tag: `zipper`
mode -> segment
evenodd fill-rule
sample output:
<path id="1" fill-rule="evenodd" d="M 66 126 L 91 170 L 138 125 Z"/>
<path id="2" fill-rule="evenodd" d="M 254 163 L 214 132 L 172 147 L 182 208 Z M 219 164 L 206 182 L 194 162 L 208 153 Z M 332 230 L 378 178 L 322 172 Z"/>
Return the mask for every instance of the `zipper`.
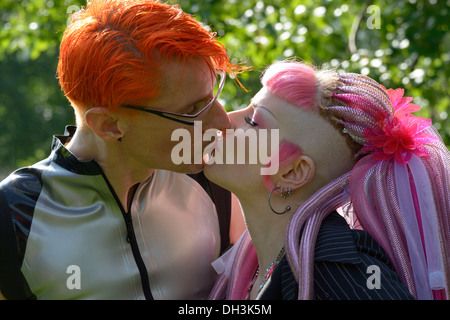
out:
<path id="1" fill-rule="evenodd" d="M 140 252 L 137 242 L 133 226 L 132 220 L 131 213 L 126 213 L 124 209 L 114 190 L 106 176 L 103 172 L 100 167 L 99 167 L 103 177 L 109 188 L 111 193 L 116 201 L 116 202 L 122 213 L 125 222 L 127 233 L 127 242 L 130 244 L 134 258 L 140 274 L 142 288 L 146 300 L 154 300 L 150 288 L 148 273 Z"/>
<path id="2" fill-rule="evenodd" d="M 148 273 L 145 265 L 141 255 L 139 249 L 134 230 L 132 220 L 131 213 L 123 212 L 123 216 L 125 221 L 127 232 L 127 240 L 130 244 L 134 258 L 140 273 L 142 286 L 145 298 L 148 300 L 153 300 L 153 297 L 151 293 L 149 282 Z"/>

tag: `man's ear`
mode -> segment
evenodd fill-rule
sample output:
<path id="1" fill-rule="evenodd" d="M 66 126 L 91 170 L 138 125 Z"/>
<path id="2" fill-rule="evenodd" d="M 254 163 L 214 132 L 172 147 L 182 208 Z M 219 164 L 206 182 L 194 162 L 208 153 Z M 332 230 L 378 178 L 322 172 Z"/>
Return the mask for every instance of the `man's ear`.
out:
<path id="1" fill-rule="evenodd" d="M 280 167 L 278 173 L 274 176 L 272 181 L 274 186 L 279 186 L 293 190 L 304 186 L 310 182 L 314 176 L 315 172 L 315 164 L 312 158 L 305 155 L 301 155 L 288 164 L 284 165 Z"/>
<path id="2" fill-rule="evenodd" d="M 106 108 L 100 107 L 95 107 L 88 110 L 85 114 L 85 119 L 87 124 L 96 135 L 103 140 L 108 141 L 116 141 L 122 137 L 123 135 L 118 125 L 118 119 L 117 115 Z"/>

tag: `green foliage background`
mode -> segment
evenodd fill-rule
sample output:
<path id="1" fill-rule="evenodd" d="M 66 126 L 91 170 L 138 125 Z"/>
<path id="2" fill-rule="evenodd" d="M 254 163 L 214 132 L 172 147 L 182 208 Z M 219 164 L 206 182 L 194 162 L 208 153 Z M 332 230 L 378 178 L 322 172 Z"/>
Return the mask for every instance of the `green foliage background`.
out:
<path id="1" fill-rule="evenodd" d="M 195 15 L 207 26 L 217 32 L 222 43 L 226 45 L 232 58 L 251 66 L 252 70 L 240 76 L 240 80 L 250 92 L 245 92 L 231 81 L 227 83 L 221 99 L 228 111 L 243 107 L 260 88 L 259 73 L 272 62 L 294 56 L 319 66 L 334 67 L 349 72 L 363 73 L 377 80 L 389 88 L 405 87 L 405 96 L 415 96 L 414 102 L 422 106 L 417 115 L 431 118 L 449 147 L 450 143 L 449 106 L 450 46 L 449 20 L 450 0 L 376 0 L 370 1 L 286 0 L 173 0 L 186 11 Z M 59 88 L 56 76 L 59 42 L 70 14 L 85 5 L 85 1 L 71 0 L 0 0 L 0 176 L 18 167 L 31 164 L 45 157 L 49 151 L 51 134 L 63 132 L 65 124 L 74 124 L 73 111 Z"/>

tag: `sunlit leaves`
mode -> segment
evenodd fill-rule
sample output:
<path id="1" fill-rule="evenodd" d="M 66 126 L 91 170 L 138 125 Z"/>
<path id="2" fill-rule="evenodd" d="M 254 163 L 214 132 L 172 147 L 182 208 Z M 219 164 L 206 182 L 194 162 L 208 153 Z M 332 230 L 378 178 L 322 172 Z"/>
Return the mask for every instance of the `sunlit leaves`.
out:
<path id="1" fill-rule="evenodd" d="M 381 82 L 387 87 L 403 87 L 408 95 L 415 97 L 415 102 L 423 107 L 419 115 L 433 118 L 433 124 L 440 132 L 449 146 L 450 144 L 448 81 L 450 77 L 450 37 L 448 20 L 450 1 L 423 0 L 393 1 L 382 0 L 365 2 L 331 1 L 327 0 L 315 1 L 300 0 L 288 1 L 273 0 L 223 1 L 207 1 L 202 4 L 196 0 L 178 0 L 184 10 L 197 14 L 216 30 L 221 37 L 221 41 L 229 48 L 231 56 L 239 60 L 246 61 L 255 71 L 244 77 L 244 83 L 253 94 L 260 86 L 258 78 L 261 71 L 272 62 L 294 56 L 319 66 L 336 68 L 348 72 L 358 72 L 369 76 Z M 227 86 L 222 97 L 230 108 L 243 107 L 249 100 L 250 96 Z"/>
<path id="2" fill-rule="evenodd" d="M 415 96 L 414 103 L 421 105 L 420 116 L 433 118 L 433 124 L 445 139 L 446 144 L 450 145 L 449 95 L 450 61 L 450 38 L 448 18 L 450 14 L 450 0 L 380 0 L 351 2 L 340 0 L 172 0 L 186 11 L 194 14 L 217 33 L 221 42 L 225 44 L 235 62 L 244 62 L 254 70 L 240 76 L 240 80 L 250 92 L 246 93 L 229 80 L 220 99 L 228 110 L 238 109 L 248 104 L 250 97 L 260 89 L 259 76 L 266 66 L 274 61 L 295 56 L 316 65 L 365 74 L 392 88 L 404 87 L 406 96 Z M 71 13 L 85 4 L 86 0 L 0 0 L 0 123 L 0 167 L 15 167 L 38 160 L 49 148 L 49 139 L 52 134 L 61 132 L 66 124 L 73 123 L 73 111 L 60 91 L 55 75 L 59 41 Z"/>

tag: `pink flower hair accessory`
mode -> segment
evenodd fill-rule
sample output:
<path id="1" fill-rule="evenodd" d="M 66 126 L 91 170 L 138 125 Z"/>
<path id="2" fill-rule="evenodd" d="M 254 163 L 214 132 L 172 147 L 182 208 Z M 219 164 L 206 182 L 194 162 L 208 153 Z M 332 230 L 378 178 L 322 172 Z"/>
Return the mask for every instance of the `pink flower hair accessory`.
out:
<path id="1" fill-rule="evenodd" d="M 437 138 L 425 132 L 431 125 L 431 120 L 415 116 L 410 113 L 420 110 L 420 106 L 410 103 L 414 99 L 411 97 L 403 97 L 404 89 L 391 89 L 387 90 L 383 88 L 388 94 L 394 110 L 394 114 L 387 118 L 378 116 L 377 123 L 374 127 L 365 129 L 364 134 L 366 139 L 366 143 L 362 149 L 363 152 L 373 152 L 373 156 L 375 160 L 389 160 L 393 158 L 400 164 L 404 165 L 408 163 L 413 153 L 420 157 L 429 158 L 429 154 L 422 145 L 436 142 Z"/>

